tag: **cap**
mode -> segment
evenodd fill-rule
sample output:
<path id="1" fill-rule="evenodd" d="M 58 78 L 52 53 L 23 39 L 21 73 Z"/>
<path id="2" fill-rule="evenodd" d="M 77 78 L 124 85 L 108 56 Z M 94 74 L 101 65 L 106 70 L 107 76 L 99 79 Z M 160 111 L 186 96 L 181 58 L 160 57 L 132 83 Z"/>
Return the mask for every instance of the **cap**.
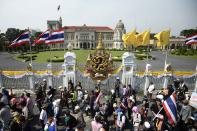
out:
<path id="1" fill-rule="evenodd" d="M 146 121 L 145 123 L 144 121 L 144 125 L 146 129 L 149 129 L 150 127 L 150 123 Z"/>
<path id="2" fill-rule="evenodd" d="M 116 79 L 121 79 L 118 77 L 116 77 Z"/>
<path id="3" fill-rule="evenodd" d="M 59 85 L 58 89 L 62 89 L 64 87 L 60 86 Z"/>
<path id="4" fill-rule="evenodd" d="M 162 95 L 158 95 L 155 97 L 161 100 L 163 100 L 164 96 Z"/>
<path id="5" fill-rule="evenodd" d="M 14 118 L 15 117 L 21 115 L 17 112 L 13 112 L 12 114 Z"/>
<path id="6" fill-rule="evenodd" d="M 137 105 L 136 107 L 135 105 L 132 109 L 133 112 L 137 113 L 138 111 Z"/>
<path id="7" fill-rule="evenodd" d="M 113 108 L 116 108 L 117 106 L 117 104 L 115 102 L 113 105 Z"/>
<path id="8" fill-rule="evenodd" d="M 76 107 L 75 105 L 75 111 L 81 110 L 79 109 L 81 108 L 77 105 Z"/>

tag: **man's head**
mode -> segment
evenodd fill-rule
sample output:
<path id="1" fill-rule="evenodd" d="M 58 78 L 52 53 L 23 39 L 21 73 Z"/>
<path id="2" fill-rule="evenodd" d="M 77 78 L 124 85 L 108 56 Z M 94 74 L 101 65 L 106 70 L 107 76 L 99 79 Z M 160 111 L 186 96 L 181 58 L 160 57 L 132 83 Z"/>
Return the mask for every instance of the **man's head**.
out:
<path id="1" fill-rule="evenodd" d="M 102 121 L 101 120 L 101 116 L 100 115 L 96 115 L 95 117 L 95 121 L 98 122 Z"/>
<path id="2" fill-rule="evenodd" d="M 66 109 L 65 112 L 66 115 L 70 115 L 70 113 L 69 109 Z"/>

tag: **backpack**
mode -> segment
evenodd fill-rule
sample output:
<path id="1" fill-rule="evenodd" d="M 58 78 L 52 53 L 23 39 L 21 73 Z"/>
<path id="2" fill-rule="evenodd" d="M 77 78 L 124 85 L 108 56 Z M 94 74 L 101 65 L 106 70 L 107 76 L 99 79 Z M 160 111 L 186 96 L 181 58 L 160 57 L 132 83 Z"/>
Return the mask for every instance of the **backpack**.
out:
<path id="1" fill-rule="evenodd" d="M 141 120 L 141 115 L 139 113 L 135 113 L 133 116 L 133 124 L 134 126 L 138 126 L 140 124 Z"/>
<path id="2" fill-rule="evenodd" d="M 65 125 L 66 126 L 67 126 L 71 128 L 71 129 L 75 127 L 77 125 L 77 121 L 76 118 L 71 115 L 67 116 L 66 115 L 64 119 Z"/>

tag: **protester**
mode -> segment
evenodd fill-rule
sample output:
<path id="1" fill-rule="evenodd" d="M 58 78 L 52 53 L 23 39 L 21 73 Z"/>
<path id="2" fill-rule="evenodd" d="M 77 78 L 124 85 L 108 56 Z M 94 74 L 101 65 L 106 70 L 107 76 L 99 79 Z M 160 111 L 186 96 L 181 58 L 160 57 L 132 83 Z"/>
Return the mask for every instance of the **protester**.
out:
<path id="1" fill-rule="evenodd" d="M 0 111 L 0 127 L 5 131 L 11 130 L 12 131 L 29 131 L 34 130 L 34 124 L 37 124 L 39 118 L 41 129 L 47 131 L 58 131 L 59 125 L 67 131 L 83 131 L 91 129 L 93 131 L 109 131 L 113 130 L 122 131 L 126 130 L 143 131 L 163 131 L 165 130 L 176 131 L 180 130 L 189 131 L 195 130 L 197 126 L 197 110 L 189 105 L 189 101 L 182 97 L 181 99 L 177 96 L 181 91 L 177 90 L 170 84 L 161 90 L 152 83 L 150 85 L 148 89 L 148 96 L 144 96 L 142 95 L 130 85 L 123 85 L 123 88 L 118 77 L 115 84 L 119 85 L 117 91 L 117 88 L 107 91 L 103 89 L 101 84 L 97 84 L 94 90 L 90 91 L 85 90 L 80 82 L 75 86 L 73 82 L 69 80 L 68 88 L 60 86 L 54 93 L 52 87 L 47 87 L 47 82 L 44 80 L 38 87 L 35 91 L 35 95 L 24 90 L 24 92 L 17 94 L 11 93 L 10 95 L 6 93 L 6 89 L 4 88 L 1 94 Z M 33 113 L 35 112 L 34 97 L 36 100 L 36 104 L 40 110 L 38 116 Z M 183 82 L 180 82 L 176 88 L 181 89 L 187 85 Z M 43 87 L 43 83 L 49 90 L 44 93 Z M 153 97 L 153 91 L 157 88 L 159 89 L 155 92 L 157 95 Z M 90 119 L 91 123 L 87 123 L 86 119 Z M 13 112 L 13 119 L 11 119 L 11 112 Z M 62 123 L 62 116 L 64 116 L 64 123 Z M 169 111 L 174 112 L 170 114 L 167 112 Z M 74 114 L 69 113 L 71 110 Z M 170 117 L 174 117 L 174 119 L 170 119 Z M 73 107 L 70 110 L 69 107 Z"/>
<path id="2" fill-rule="evenodd" d="M 42 129 L 44 130 L 44 128 L 47 122 L 48 117 L 47 116 L 47 112 L 46 111 L 47 105 L 46 104 L 42 106 L 42 109 L 40 113 L 40 117 L 39 118 Z"/>
<path id="3" fill-rule="evenodd" d="M 69 110 L 67 108 L 65 112 L 65 116 L 64 120 L 65 124 L 64 123 L 65 127 L 65 131 L 73 131 L 74 127 L 77 125 L 77 121 L 75 117 L 72 115 L 71 115 Z"/>
<path id="4" fill-rule="evenodd" d="M 7 105 L 6 106 L 4 102 L 0 102 L 0 119 L 3 125 L 3 129 L 6 130 L 10 129 L 9 128 L 9 123 L 11 119 L 11 116 L 9 107 Z"/>

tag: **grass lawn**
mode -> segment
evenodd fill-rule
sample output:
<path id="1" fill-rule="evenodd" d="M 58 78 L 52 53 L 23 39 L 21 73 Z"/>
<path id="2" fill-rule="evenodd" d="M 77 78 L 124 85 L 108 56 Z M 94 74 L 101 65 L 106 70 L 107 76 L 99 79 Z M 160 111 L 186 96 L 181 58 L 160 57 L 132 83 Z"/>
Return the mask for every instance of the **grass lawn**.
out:
<path id="1" fill-rule="evenodd" d="M 62 57 L 63 57 L 66 51 L 50 51 L 52 52 L 47 51 L 45 52 L 39 52 L 38 54 L 34 54 L 37 55 L 37 56 L 33 62 L 40 63 L 47 63 L 47 59 L 52 58 L 55 56 Z M 77 62 L 83 64 L 87 63 L 86 62 L 86 60 L 88 56 L 88 54 L 92 53 L 96 50 L 73 50 L 74 53 L 75 51 L 77 58 Z M 125 51 L 109 51 L 112 55 L 114 57 L 121 57 L 122 55 Z M 17 60 L 21 61 L 22 59 L 15 57 Z"/>
<path id="2" fill-rule="evenodd" d="M 170 55 L 179 57 L 183 57 L 188 58 L 197 59 L 197 54 L 192 56 L 188 55 L 189 56 L 181 55 L 176 55 L 170 54 Z"/>

